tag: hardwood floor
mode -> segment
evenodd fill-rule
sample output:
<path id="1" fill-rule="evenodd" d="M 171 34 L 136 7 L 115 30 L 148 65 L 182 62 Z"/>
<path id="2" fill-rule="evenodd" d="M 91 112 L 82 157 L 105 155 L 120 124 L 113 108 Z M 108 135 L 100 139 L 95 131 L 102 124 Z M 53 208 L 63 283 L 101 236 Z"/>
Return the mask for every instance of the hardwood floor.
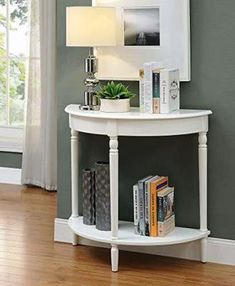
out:
<path id="1" fill-rule="evenodd" d="M 14 285 L 31 286 L 65 285 L 88 286 L 125 285 L 129 286 L 148 285 L 174 286 L 183 285 L 200 285 L 231 286 L 235 285 L 235 267 L 218 265 L 209 263 L 205 264 L 201 263 L 155 256 L 122 252 L 120 254 L 120 270 L 117 274 L 110 271 L 110 259 L 109 250 L 81 246 L 73 247 L 69 244 L 53 243 L 53 226 L 56 213 L 56 193 L 48 193 L 36 188 L 27 188 L 10 185 L 0 185 L 0 286 Z"/>

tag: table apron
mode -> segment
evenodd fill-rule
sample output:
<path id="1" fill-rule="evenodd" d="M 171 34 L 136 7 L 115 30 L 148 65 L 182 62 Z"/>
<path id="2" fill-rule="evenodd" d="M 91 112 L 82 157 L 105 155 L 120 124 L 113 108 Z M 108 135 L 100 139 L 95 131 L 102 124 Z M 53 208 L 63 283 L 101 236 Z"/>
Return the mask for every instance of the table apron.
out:
<path id="1" fill-rule="evenodd" d="M 104 135 L 111 136 L 143 136 L 148 137 L 155 136 L 169 136 L 189 134 L 204 132 L 208 132 L 208 116 L 204 116 L 188 118 L 171 119 L 157 120 L 152 120 L 144 119 L 146 120 L 130 119 L 101 119 L 85 117 L 81 117 L 73 115 L 70 115 L 70 128 L 82 132 L 92 134 Z"/>

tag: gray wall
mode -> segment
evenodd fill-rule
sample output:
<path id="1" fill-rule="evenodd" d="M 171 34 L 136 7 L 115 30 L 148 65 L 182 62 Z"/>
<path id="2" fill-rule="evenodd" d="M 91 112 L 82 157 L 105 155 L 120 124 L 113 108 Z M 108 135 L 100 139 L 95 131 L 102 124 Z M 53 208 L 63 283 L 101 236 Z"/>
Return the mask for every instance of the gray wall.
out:
<path id="1" fill-rule="evenodd" d="M 12 153 L 4 152 L 0 152 L 0 167 L 15 168 L 21 168 L 22 154 L 18 153 Z"/>
<path id="2" fill-rule="evenodd" d="M 235 121 L 233 117 L 235 109 L 235 33 L 234 0 L 191 0 L 192 54 L 192 82 L 182 84 L 181 101 L 183 108 L 194 108 L 211 109 L 214 113 L 210 121 L 209 146 L 208 215 L 209 225 L 213 236 L 222 238 L 235 239 L 235 213 L 234 209 L 235 195 L 235 189 L 233 181 L 233 175 L 235 168 Z M 169 175 L 171 183 L 176 186 L 176 219 L 178 225 L 197 227 L 199 224 L 197 168 L 197 135 L 166 138 L 120 138 L 120 218 L 125 219 L 132 219 L 132 185 L 140 178 L 150 174 L 156 174 Z M 87 53 L 86 49 L 65 47 L 65 6 L 74 5 L 89 5 L 91 1 L 69 1 L 57 0 L 57 25 L 58 31 L 57 64 L 58 122 L 58 179 L 58 218 L 68 218 L 70 214 L 70 149 L 68 121 L 68 117 L 64 112 L 64 107 L 68 104 L 81 102 L 83 98 L 83 59 Z M 81 134 L 80 161 L 81 168 L 92 166 L 96 160 L 108 160 L 108 141 L 105 137 Z M 130 83 L 132 89 L 138 93 L 138 83 Z"/>

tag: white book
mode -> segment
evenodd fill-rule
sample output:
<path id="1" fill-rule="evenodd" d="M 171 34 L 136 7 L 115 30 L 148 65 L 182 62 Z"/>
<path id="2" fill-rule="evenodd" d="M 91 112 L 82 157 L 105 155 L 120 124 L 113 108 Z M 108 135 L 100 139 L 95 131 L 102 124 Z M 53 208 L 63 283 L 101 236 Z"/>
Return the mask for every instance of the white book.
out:
<path id="1" fill-rule="evenodd" d="M 140 69 L 139 72 L 139 98 L 140 112 L 142 112 L 143 114 L 144 110 L 144 69 Z"/>
<path id="2" fill-rule="evenodd" d="M 179 78 L 180 74 L 178 69 L 162 69 L 160 73 L 160 113 L 164 113 L 163 114 L 172 112 L 180 109 L 180 83 Z"/>
<path id="3" fill-rule="evenodd" d="M 138 190 L 138 186 L 137 184 L 133 186 L 133 201 L 134 217 L 134 230 L 135 234 L 139 234 L 139 202 L 138 195 L 139 197 Z"/>
<path id="4" fill-rule="evenodd" d="M 159 65 L 159 63 L 155 62 L 144 63 L 144 112 L 147 113 L 153 113 L 153 70 L 160 68 Z"/>

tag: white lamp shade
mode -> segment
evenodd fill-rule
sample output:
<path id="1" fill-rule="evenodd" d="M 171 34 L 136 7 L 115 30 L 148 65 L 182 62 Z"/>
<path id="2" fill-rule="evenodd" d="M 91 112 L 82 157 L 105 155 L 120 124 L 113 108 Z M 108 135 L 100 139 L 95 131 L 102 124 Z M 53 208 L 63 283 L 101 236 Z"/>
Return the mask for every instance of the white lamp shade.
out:
<path id="1" fill-rule="evenodd" d="M 66 46 L 77 47 L 91 47 L 112 46 L 116 46 L 116 13 L 115 8 L 93 7 L 67 7 L 67 16 L 66 23 L 67 21 L 66 34 Z"/>

